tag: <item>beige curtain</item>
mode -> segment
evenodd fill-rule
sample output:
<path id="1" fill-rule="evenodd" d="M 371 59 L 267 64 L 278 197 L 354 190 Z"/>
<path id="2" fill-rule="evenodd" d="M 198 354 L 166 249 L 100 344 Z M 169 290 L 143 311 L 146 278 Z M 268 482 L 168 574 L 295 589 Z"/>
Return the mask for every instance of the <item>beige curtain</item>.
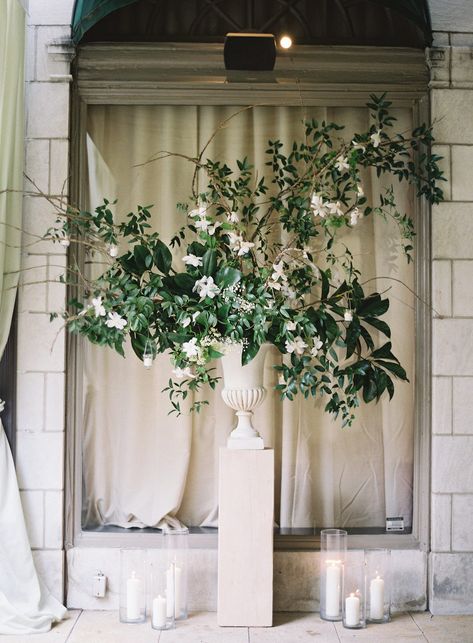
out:
<path id="1" fill-rule="evenodd" d="M 125 361 L 110 350 L 84 345 L 85 358 L 84 389 L 84 521 L 86 525 L 156 526 L 175 517 L 191 526 L 216 526 L 218 519 L 217 490 L 218 449 L 225 444 L 234 417 L 221 400 L 220 391 L 204 393 L 210 404 L 199 416 L 170 417 L 167 395 L 161 393 L 170 375 L 171 367 L 163 355 L 148 372 L 130 352 Z M 276 517 L 282 528 L 345 527 L 384 527 L 386 515 L 403 516 L 409 527 L 412 511 L 414 332 L 413 298 L 407 289 L 387 279 L 367 284 L 367 291 L 390 289 L 391 308 L 387 317 L 392 326 L 395 351 L 407 369 L 412 383 L 398 385 L 392 404 L 386 401 L 361 408 L 353 428 L 343 429 L 323 412 L 320 401 L 298 399 L 282 403 L 273 392 L 256 412 L 256 423 L 268 446 L 276 448 Z M 236 110 L 232 107 L 145 106 L 90 106 L 88 122 L 89 194 L 92 207 L 105 197 L 118 199 L 117 212 L 124 214 L 138 205 L 154 204 L 154 225 L 168 239 L 185 220 L 174 204 L 188 199 L 193 168 L 190 163 L 176 157 L 138 167 L 160 149 L 194 156 L 222 121 Z M 343 135 L 347 140 L 370 125 L 366 108 L 334 109 L 283 107 L 259 107 L 239 114 L 215 137 L 207 156 L 231 161 L 247 155 L 257 167 L 264 168 L 266 141 L 277 138 L 289 144 L 303 136 L 302 119 L 308 117 L 337 121 L 347 125 Z M 362 221 L 348 240 L 366 280 L 376 275 L 398 278 L 413 288 L 413 272 L 396 250 L 396 234 L 391 225 L 370 217 Z M 364 191 L 376 200 L 382 187 L 374 172 L 364 177 Z M 266 359 L 266 384 L 269 389 L 276 380 L 272 366 L 279 358 L 276 349 Z M 405 186 L 395 186 L 399 205 L 410 211 L 412 194 Z M 410 127 L 409 110 L 396 110 L 400 131 Z"/>

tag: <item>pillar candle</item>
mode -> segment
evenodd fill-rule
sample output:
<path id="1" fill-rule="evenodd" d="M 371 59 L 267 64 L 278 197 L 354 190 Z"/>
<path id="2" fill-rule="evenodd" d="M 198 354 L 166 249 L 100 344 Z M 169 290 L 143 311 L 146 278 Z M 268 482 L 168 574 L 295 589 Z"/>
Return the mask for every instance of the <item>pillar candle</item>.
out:
<path id="1" fill-rule="evenodd" d="M 171 617 L 173 613 L 173 603 L 174 605 L 174 616 L 176 619 L 180 617 L 181 610 L 182 594 L 182 569 L 173 563 L 168 569 L 166 573 L 166 584 L 167 588 L 166 592 L 167 600 L 167 616 Z"/>
<path id="2" fill-rule="evenodd" d="M 166 623 L 167 609 L 167 603 L 166 599 L 162 595 L 158 595 L 158 596 L 154 598 L 152 605 L 152 623 L 153 627 L 157 628 L 161 628 L 165 627 Z"/>
<path id="3" fill-rule="evenodd" d="M 378 576 L 370 581 L 370 619 L 377 620 L 382 620 L 384 617 L 384 580 Z"/>
<path id="4" fill-rule="evenodd" d="M 353 627 L 360 624 L 360 599 L 352 592 L 345 600 L 345 625 L 349 627 Z"/>
<path id="5" fill-rule="evenodd" d="M 132 620 L 136 620 L 140 618 L 141 614 L 140 606 L 142 593 L 142 581 L 136 577 L 136 572 L 132 571 L 130 578 L 127 579 L 126 586 L 126 611 L 127 619 Z"/>
<path id="6" fill-rule="evenodd" d="M 338 563 L 332 562 L 327 566 L 326 575 L 326 604 L 325 613 L 328 618 L 339 618 L 340 614 L 341 579 L 341 565 Z"/>

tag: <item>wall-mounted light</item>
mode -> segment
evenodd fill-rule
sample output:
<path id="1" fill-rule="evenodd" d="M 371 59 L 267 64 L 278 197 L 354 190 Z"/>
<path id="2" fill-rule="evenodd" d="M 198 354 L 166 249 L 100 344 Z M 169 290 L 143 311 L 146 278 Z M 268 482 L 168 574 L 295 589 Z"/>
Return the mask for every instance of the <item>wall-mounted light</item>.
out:
<path id="1" fill-rule="evenodd" d="M 276 56 L 276 48 L 275 39 L 273 34 L 254 33 L 228 33 L 225 38 L 224 47 L 224 55 L 225 69 L 232 70 L 271 71 L 274 67 Z"/>
<path id="2" fill-rule="evenodd" d="M 280 38 L 279 43 L 281 48 L 285 49 L 289 49 L 292 45 L 292 40 L 290 36 L 286 35 L 285 35 Z"/>

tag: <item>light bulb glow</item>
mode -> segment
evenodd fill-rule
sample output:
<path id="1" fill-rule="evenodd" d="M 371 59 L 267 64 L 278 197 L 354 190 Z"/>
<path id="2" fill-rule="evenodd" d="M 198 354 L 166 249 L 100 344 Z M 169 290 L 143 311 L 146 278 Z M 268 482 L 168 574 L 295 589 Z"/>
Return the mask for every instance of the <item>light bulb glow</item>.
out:
<path id="1" fill-rule="evenodd" d="M 280 46 L 284 49 L 289 49 L 292 45 L 292 40 L 289 36 L 285 35 L 280 38 Z"/>

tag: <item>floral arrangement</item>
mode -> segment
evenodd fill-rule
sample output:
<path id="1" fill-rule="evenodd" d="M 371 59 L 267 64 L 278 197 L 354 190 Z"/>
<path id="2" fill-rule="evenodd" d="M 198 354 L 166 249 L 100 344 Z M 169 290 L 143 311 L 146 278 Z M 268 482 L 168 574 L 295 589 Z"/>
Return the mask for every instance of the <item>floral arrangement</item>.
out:
<path id="1" fill-rule="evenodd" d="M 338 256 L 334 250 L 338 231 L 355 228 L 361 217 L 374 216 L 393 219 L 398 224 L 400 244 L 408 262 L 412 258 L 414 230 L 410 216 L 397 210 L 392 184 L 379 197 L 379 204 L 369 204 L 363 190 L 362 171 L 373 166 L 377 172 L 414 185 L 418 195 L 435 204 L 443 198 L 438 183 L 442 178 L 437 156 L 429 155 L 432 133 L 424 124 L 409 135 L 392 132 L 394 120 L 385 97 L 371 96 L 372 127 L 345 143 L 338 134 L 343 128 L 335 123 L 311 121 L 305 123 L 305 140 L 294 143 L 287 153 L 281 140 L 268 141 L 267 176 L 258 177 L 247 159 L 237 160 L 235 166 L 205 158 L 206 146 L 197 158 L 188 158 L 196 166 L 189 203 L 177 204 L 185 222 L 168 244 L 150 227 L 150 207 L 140 206 L 121 223 L 115 224 L 112 204 L 106 200 L 92 213 L 67 208 L 46 236 L 66 245 L 72 241 L 107 260 L 100 277 L 89 282 L 77 266 L 70 266 L 67 279 L 75 282 L 79 292 L 62 315 L 69 330 L 97 344 L 110 346 L 123 355 L 124 341 L 129 338 L 135 353 L 148 367 L 158 353 L 168 352 L 175 370 L 167 388 L 173 412 L 181 413 L 180 402 L 203 385 L 216 386 L 212 361 L 222 356 L 228 344 L 243 343 L 243 364 L 254 358 L 263 342 L 272 343 L 282 355 L 277 388 L 283 398 L 293 399 L 297 394 L 326 397 L 325 411 L 341 416 L 344 425 L 351 423 L 361 398 L 366 402 L 378 400 L 384 392 L 394 396 L 394 379 L 407 380 L 407 374 L 391 350 L 389 325 L 381 319 L 390 301 L 378 293 L 365 294 L 349 248 Z M 197 193 L 197 175 L 205 175 L 206 190 Z M 205 401 L 195 401 L 191 408 L 198 410 Z"/>

